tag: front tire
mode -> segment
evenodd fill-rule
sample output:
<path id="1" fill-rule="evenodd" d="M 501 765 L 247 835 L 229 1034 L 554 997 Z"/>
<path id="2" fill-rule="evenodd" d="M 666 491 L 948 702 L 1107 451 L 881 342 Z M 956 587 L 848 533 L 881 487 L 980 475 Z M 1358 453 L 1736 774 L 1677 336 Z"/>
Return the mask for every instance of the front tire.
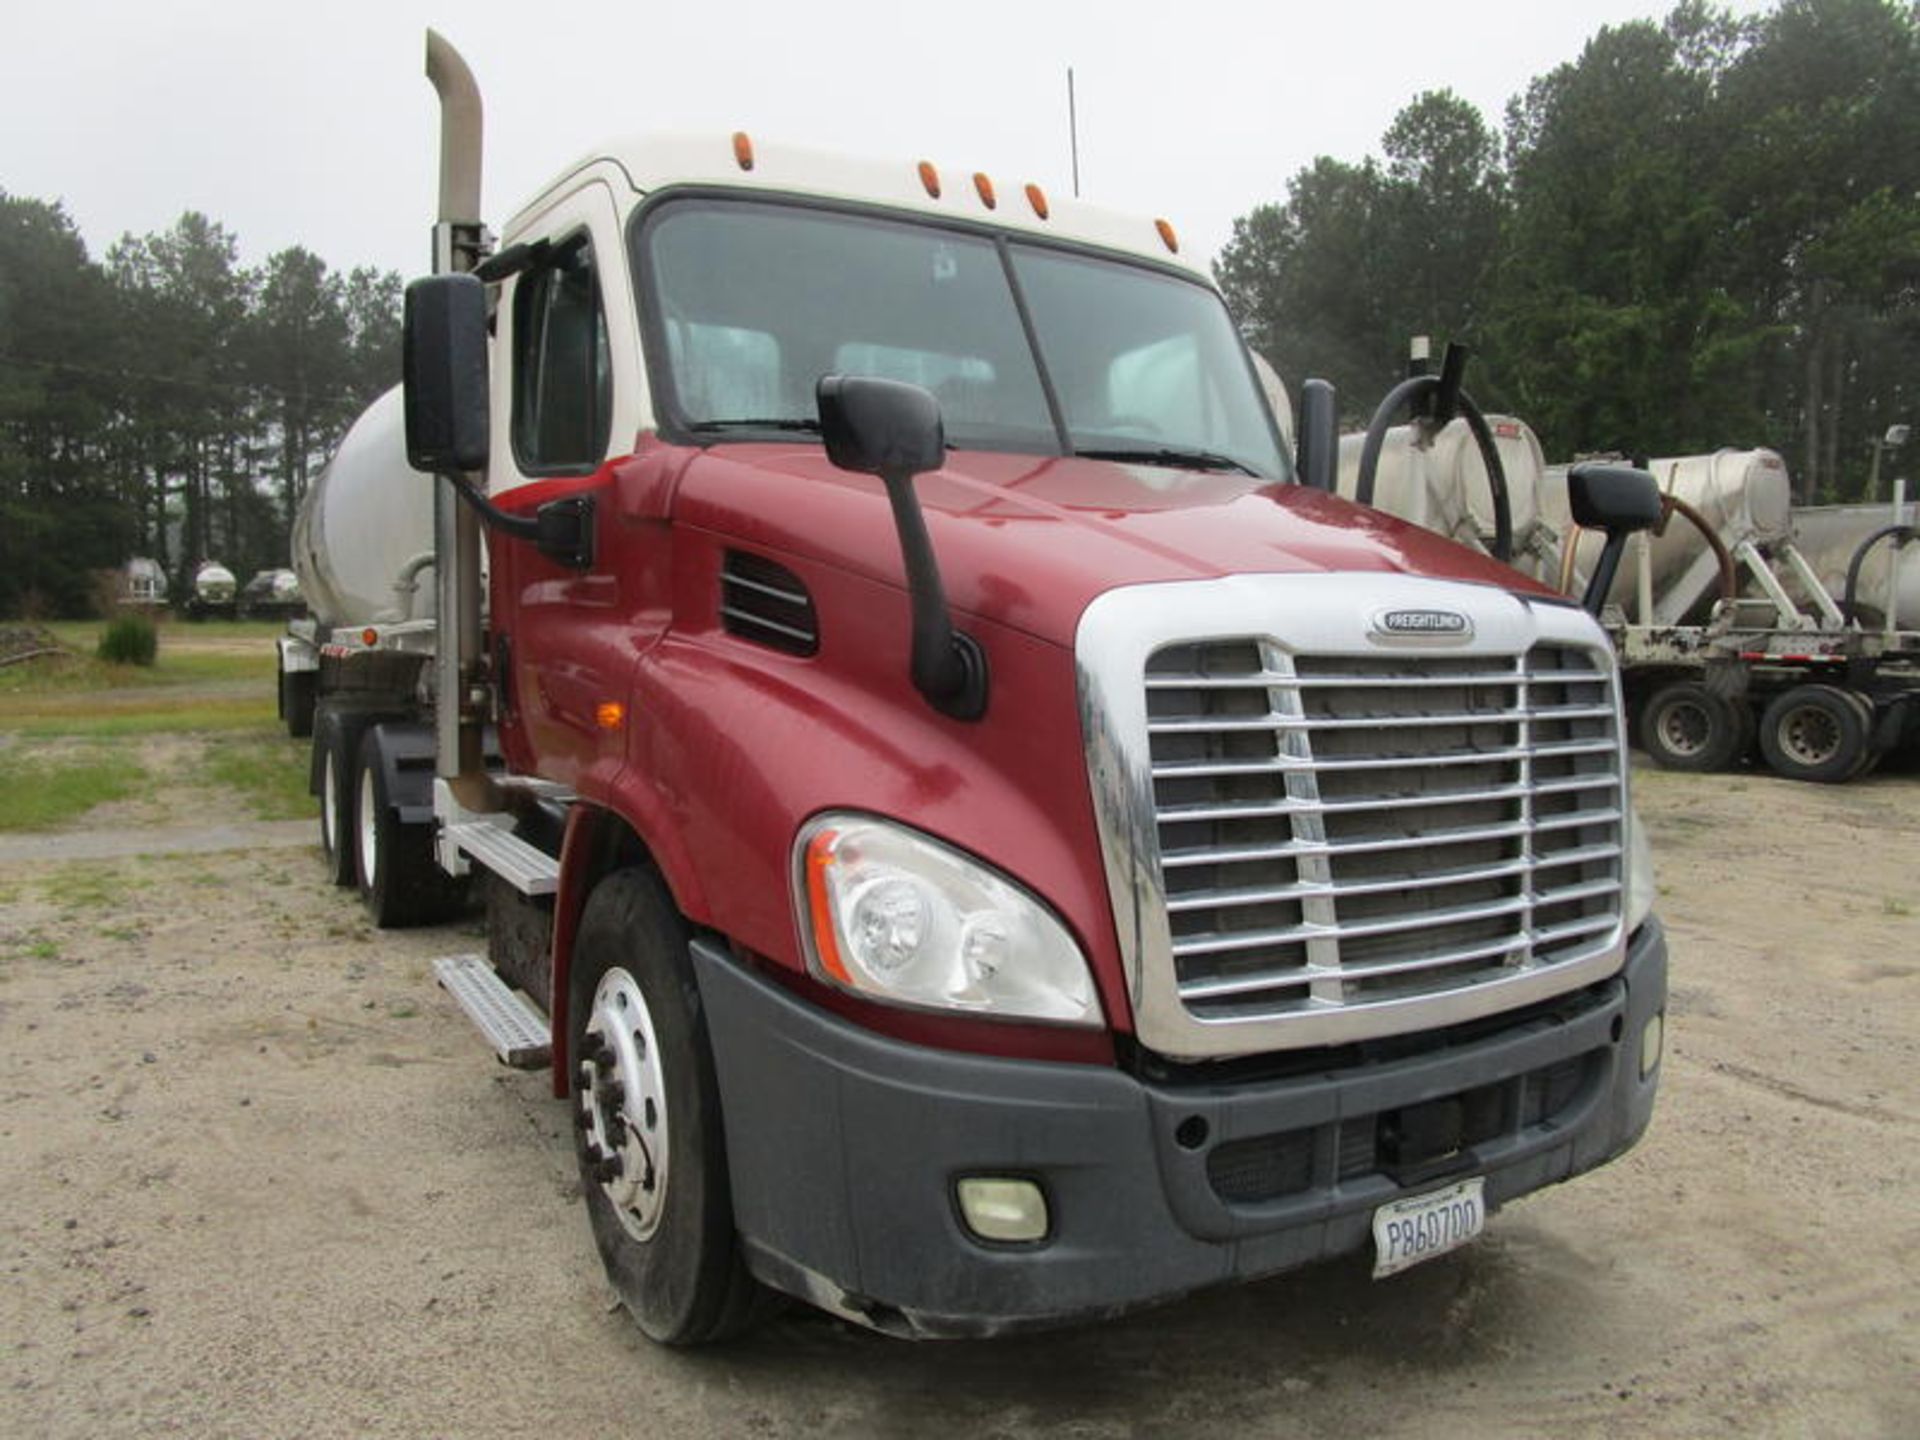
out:
<path id="1" fill-rule="evenodd" d="M 693 1346 L 736 1334 L 754 1319 L 757 1286 L 745 1269 L 735 1238 L 717 1080 L 688 950 L 689 934 L 662 881 L 652 871 L 629 869 L 608 876 L 589 895 L 575 941 L 568 986 L 569 1091 L 576 1118 L 577 1150 L 589 1220 L 610 1284 L 643 1332 L 660 1344 Z"/>

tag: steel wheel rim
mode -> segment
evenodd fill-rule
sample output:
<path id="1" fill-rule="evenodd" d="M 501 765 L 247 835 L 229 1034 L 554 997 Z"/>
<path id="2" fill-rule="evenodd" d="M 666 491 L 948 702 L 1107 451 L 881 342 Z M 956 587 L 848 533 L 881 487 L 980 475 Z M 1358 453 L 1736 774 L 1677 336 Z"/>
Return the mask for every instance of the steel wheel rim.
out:
<path id="1" fill-rule="evenodd" d="M 1811 767 L 1825 763 L 1833 758 L 1842 743 L 1839 723 L 1819 705 L 1801 705 L 1782 717 L 1777 732 L 1780 748 L 1799 764 Z"/>
<path id="2" fill-rule="evenodd" d="M 373 771 L 369 768 L 363 772 L 359 789 L 358 808 L 359 869 L 363 883 L 370 890 L 373 886 L 378 873 L 379 845 L 376 802 Z"/>
<path id="3" fill-rule="evenodd" d="M 1663 743 L 1672 754 L 1690 758 L 1703 752 L 1711 739 L 1712 721 L 1704 707 L 1693 701 L 1678 701 L 1664 706 L 1657 718 L 1657 730 Z"/>
<path id="4" fill-rule="evenodd" d="M 663 1214 L 669 1178 L 669 1143 L 667 1095 L 653 1018 L 637 981 L 626 969 L 611 967 L 598 982 L 587 1024 L 580 1067 L 580 1119 L 590 1170 L 623 1227 L 636 1240 L 646 1241 L 656 1232 Z"/>

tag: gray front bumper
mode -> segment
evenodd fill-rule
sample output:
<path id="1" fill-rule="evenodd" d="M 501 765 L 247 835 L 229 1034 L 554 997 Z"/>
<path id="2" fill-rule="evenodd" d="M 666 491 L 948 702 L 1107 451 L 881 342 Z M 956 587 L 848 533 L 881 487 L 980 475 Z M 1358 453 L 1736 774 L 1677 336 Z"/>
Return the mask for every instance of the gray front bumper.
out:
<path id="1" fill-rule="evenodd" d="M 1305 1264 L 1368 1245 L 1373 1211 L 1385 1201 L 1438 1188 L 1457 1175 L 1484 1175 L 1490 1207 L 1595 1167 L 1631 1147 L 1649 1123 L 1659 1073 L 1638 1075 L 1644 1025 L 1666 1006 L 1666 952 L 1660 924 L 1652 919 L 1634 936 L 1621 974 L 1503 1027 L 1484 1027 L 1443 1047 L 1285 1078 L 1234 1083 L 1147 1083 L 1117 1069 L 990 1058 L 928 1049 L 890 1040 L 814 1008 L 736 964 L 721 948 L 696 942 L 693 955 L 718 1069 L 737 1226 L 754 1272 L 764 1281 L 876 1328 L 917 1336 L 983 1334 L 1094 1317 Z M 986 1245 L 964 1229 L 953 1198 L 954 1180 L 967 1175 L 1024 1175 L 1044 1186 L 1053 1225 L 1048 1239 L 1034 1246 Z M 1437 1109 L 1473 1116 L 1463 1148 L 1443 1158 L 1394 1158 Z"/>

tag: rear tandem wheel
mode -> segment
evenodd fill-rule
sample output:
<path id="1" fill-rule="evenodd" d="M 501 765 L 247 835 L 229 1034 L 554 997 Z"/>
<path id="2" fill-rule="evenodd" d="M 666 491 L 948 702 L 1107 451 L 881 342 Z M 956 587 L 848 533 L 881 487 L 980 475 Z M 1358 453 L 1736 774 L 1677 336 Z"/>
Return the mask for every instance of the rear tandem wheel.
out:
<path id="1" fill-rule="evenodd" d="M 1750 742 L 1752 721 L 1743 699 L 1727 697 L 1696 680 L 1676 680 L 1663 685 L 1652 694 L 1640 713 L 1640 739 L 1643 750 L 1662 768 L 1681 771 L 1702 772 L 1726 769 L 1741 758 Z"/>
<path id="2" fill-rule="evenodd" d="M 1865 697 L 1832 685 L 1804 684 L 1780 694 L 1767 707 L 1760 726 L 1760 749 L 1769 766 L 1782 777 L 1822 783 L 1842 783 L 1865 771 L 1875 758 L 1871 745 L 1873 706 Z"/>

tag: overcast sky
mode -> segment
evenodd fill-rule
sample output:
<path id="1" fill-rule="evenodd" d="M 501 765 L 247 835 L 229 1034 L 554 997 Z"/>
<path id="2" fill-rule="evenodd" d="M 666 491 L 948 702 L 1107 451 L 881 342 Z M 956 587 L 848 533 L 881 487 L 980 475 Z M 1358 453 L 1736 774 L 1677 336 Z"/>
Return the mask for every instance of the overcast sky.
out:
<path id="1" fill-rule="evenodd" d="M 1112 207 L 1168 217 L 1200 254 L 1216 254 L 1237 215 L 1284 194 L 1286 179 L 1321 153 L 1353 161 L 1374 152 L 1393 114 L 1421 90 L 1451 86 L 1498 125 L 1507 98 L 1579 50 L 1600 25 L 1666 13 L 1658 0 L 1463 0 L 1446 5 L 1387 0 L 1052 4 L 1047 0 L 705 0 L 701 3 L 424 4 L 411 0 L 57 0 L 13 5 L 0 27 L 0 191 L 64 202 L 97 258 L 123 233 L 163 230 L 186 209 L 200 209 L 236 233 L 246 263 L 301 243 L 339 269 L 367 263 L 413 275 L 425 271 L 435 180 L 436 109 L 422 70 L 424 27 L 440 28 L 468 58 L 487 104 L 486 219 L 495 226 L 552 173 L 604 137 L 658 130 L 736 130 L 820 147 L 916 159 L 1067 193 L 1071 187 L 1065 72 L 1076 72 L 1083 197 Z"/>

